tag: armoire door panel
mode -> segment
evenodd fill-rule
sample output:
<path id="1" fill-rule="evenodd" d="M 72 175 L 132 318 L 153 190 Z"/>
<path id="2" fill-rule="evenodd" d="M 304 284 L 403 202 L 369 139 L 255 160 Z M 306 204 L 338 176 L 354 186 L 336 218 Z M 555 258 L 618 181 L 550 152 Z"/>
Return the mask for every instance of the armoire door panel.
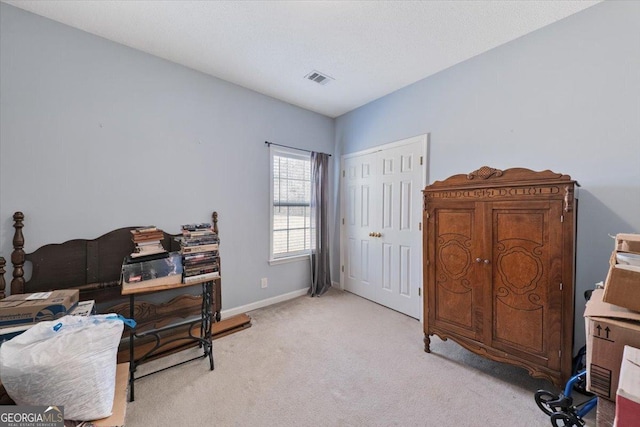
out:
<path id="1" fill-rule="evenodd" d="M 552 354 L 560 345 L 558 334 L 553 335 L 549 325 L 558 325 L 561 314 L 556 305 L 552 303 L 554 289 L 559 289 L 561 273 L 560 267 L 562 241 L 554 237 L 549 231 L 551 227 L 550 221 L 554 220 L 549 204 L 544 202 L 540 208 L 530 205 L 522 209 L 502 209 L 498 202 L 492 205 L 493 255 L 493 288 L 492 292 L 494 320 L 491 346 L 507 350 L 516 349 L 525 353 L 525 357 L 538 362 L 541 358 L 557 361 L 557 354 Z M 560 221 L 559 215 L 555 220 Z"/>
<path id="2" fill-rule="evenodd" d="M 531 351 L 537 354 L 542 354 L 544 351 L 543 343 L 544 331 L 544 307 L 540 306 L 527 310 L 510 305 L 506 298 L 503 299 L 498 296 L 495 302 L 495 320 L 494 341 L 493 346 L 498 348 L 499 344 L 512 346 L 527 351 Z"/>
<path id="3" fill-rule="evenodd" d="M 466 209 L 449 210 L 445 209 L 436 209 L 434 213 L 436 217 L 436 226 L 433 237 L 437 242 L 437 248 L 433 265 L 434 273 L 431 291 L 435 302 L 433 316 L 434 325 L 445 323 L 457 328 L 457 333 L 479 341 L 482 337 L 482 328 L 478 318 L 482 314 L 483 286 L 477 275 L 477 263 L 474 258 L 475 247 L 474 243 L 478 225 L 473 203 Z"/>

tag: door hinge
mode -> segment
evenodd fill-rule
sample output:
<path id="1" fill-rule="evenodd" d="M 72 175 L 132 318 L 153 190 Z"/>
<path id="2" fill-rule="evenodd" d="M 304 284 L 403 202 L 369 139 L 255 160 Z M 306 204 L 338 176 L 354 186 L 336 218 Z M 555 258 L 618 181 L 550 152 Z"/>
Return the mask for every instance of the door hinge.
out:
<path id="1" fill-rule="evenodd" d="M 564 221 L 564 215 L 561 215 L 560 219 L 562 224 Z"/>
<path id="2" fill-rule="evenodd" d="M 341 271 L 344 272 L 344 265 L 341 266 Z"/>
<path id="3" fill-rule="evenodd" d="M 428 220 L 430 217 L 430 216 L 429 212 L 426 212 L 425 215 Z"/>
<path id="4" fill-rule="evenodd" d="M 558 354 L 559 359 L 561 359 L 562 351 L 560 350 L 559 349 Z"/>
<path id="5" fill-rule="evenodd" d="M 418 288 L 418 296 L 422 296 L 421 293 L 421 288 Z"/>
<path id="6" fill-rule="evenodd" d="M 422 224 L 423 223 L 419 222 L 419 227 L 418 227 L 421 232 L 422 229 Z"/>
<path id="7" fill-rule="evenodd" d="M 342 225 L 346 224 L 345 223 L 345 221 L 343 217 L 342 219 Z"/>
<path id="8" fill-rule="evenodd" d="M 560 289 L 562 292 L 563 288 L 563 284 L 561 281 L 560 285 Z"/>
<path id="9" fill-rule="evenodd" d="M 345 177 L 345 172 L 343 169 L 342 173 L 342 177 Z"/>
<path id="10" fill-rule="evenodd" d="M 423 156 L 420 156 L 420 165 L 423 165 Z"/>

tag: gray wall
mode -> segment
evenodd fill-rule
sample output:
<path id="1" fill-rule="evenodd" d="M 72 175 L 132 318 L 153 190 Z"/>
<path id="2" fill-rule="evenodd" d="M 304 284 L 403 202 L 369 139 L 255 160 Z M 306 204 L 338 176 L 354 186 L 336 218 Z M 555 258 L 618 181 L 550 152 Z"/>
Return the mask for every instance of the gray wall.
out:
<path id="1" fill-rule="evenodd" d="M 44 244 L 76 238 L 95 238 L 112 229 L 127 226 L 154 224 L 171 233 L 177 233 L 181 223 L 209 221 L 211 210 L 219 211 L 223 273 L 223 309 L 229 309 L 308 287 L 309 279 L 308 261 L 269 267 L 269 155 L 264 140 L 332 153 L 334 145 L 334 123 L 331 119 L 32 14 L 2 3 L 0 16 L 0 255 L 8 259 L 11 253 L 12 215 L 17 210 L 25 212 L 26 251 L 31 251 Z M 260 277 L 269 278 L 269 288 L 260 288 Z"/>
<path id="2" fill-rule="evenodd" d="M 453 174 L 470 172 L 484 165 L 500 168 L 524 167 L 536 170 L 548 169 L 570 175 L 582 185 L 579 195 L 576 314 L 576 346 L 584 343 L 583 292 L 606 277 L 613 242 L 609 235 L 624 232 L 640 232 L 640 25 L 640 2 L 607 1 L 409 86 L 342 116 L 336 120 L 336 154 L 350 153 L 419 134 L 430 133 L 429 182 L 444 179 Z"/>

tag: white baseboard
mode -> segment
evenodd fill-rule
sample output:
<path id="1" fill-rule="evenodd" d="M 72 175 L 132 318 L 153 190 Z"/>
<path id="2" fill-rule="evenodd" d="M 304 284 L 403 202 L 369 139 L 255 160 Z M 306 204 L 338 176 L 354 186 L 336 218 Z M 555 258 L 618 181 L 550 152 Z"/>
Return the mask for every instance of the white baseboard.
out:
<path id="1" fill-rule="evenodd" d="M 252 303 L 234 308 L 221 311 L 221 317 L 222 319 L 254 310 L 265 307 L 301 296 L 306 295 L 308 291 L 308 288 L 303 289 L 291 292 Z"/>

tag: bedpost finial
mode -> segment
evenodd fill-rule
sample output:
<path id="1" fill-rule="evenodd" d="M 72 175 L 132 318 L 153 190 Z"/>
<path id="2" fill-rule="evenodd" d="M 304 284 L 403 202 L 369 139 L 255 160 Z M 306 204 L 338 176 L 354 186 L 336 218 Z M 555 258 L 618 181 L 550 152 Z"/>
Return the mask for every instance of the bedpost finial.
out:
<path id="1" fill-rule="evenodd" d="M 15 212 L 13 216 L 13 220 L 17 223 L 22 223 L 22 222 L 24 219 L 24 215 L 22 212 L 18 211 L 16 212 Z"/>
<path id="2" fill-rule="evenodd" d="M 218 223 L 218 215 L 217 211 L 214 211 L 212 214 L 212 229 L 217 235 L 219 231 L 217 223 Z"/>
<path id="3" fill-rule="evenodd" d="M 0 299 L 5 298 L 6 294 L 5 291 L 6 287 L 6 283 L 4 278 L 6 261 L 4 257 L 0 257 Z"/>

